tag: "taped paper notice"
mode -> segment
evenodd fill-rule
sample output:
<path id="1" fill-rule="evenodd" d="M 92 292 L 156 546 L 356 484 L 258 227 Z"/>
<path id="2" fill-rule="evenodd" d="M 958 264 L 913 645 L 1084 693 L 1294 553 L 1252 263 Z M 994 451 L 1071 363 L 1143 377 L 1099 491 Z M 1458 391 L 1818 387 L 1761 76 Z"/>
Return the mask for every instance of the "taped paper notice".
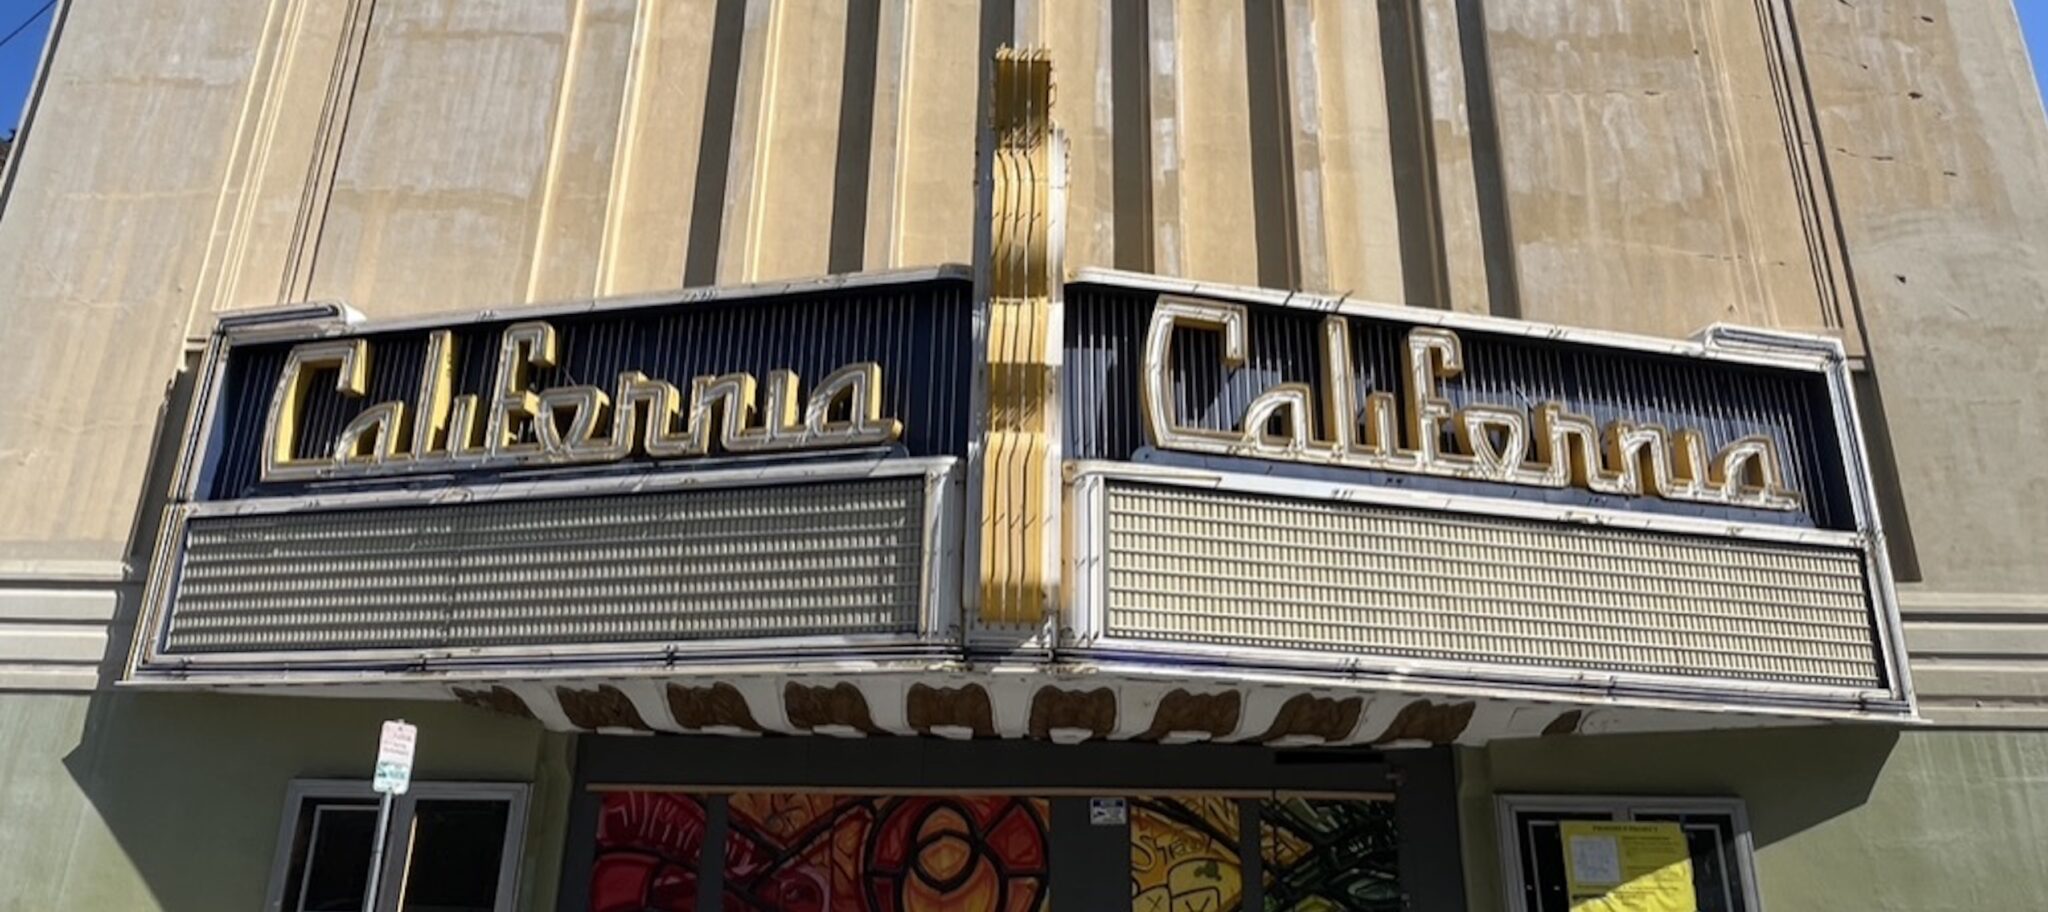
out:
<path id="1" fill-rule="evenodd" d="M 1600 821 L 1569 821 L 1560 823 L 1571 912 L 1698 912 L 1689 852 L 1682 829 L 1675 822 L 1635 823 Z"/>
<path id="2" fill-rule="evenodd" d="M 1588 835 L 1573 837 L 1568 840 L 1571 853 L 1570 863 L 1574 882 L 1584 885 L 1619 886 L 1623 880 L 1617 837 Z"/>

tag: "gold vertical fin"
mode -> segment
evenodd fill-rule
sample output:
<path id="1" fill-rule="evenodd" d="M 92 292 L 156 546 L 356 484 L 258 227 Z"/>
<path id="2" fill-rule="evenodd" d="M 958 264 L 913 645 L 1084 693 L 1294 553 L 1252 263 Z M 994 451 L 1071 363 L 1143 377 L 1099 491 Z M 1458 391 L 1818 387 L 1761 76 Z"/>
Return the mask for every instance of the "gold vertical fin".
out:
<path id="1" fill-rule="evenodd" d="M 980 618 L 985 624 L 1035 626 L 1050 607 L 1049 537 L 1058 532 L 1051 520 L 1053 491 L 1046 480 L 1053 453 L 1054 340 L 1049 338 L 1053 314 L 1052 211 L 1054 129 L 1050 115 L 1052 87 L 1050 58 L 1043 52 L 1003 49 L 997 54 L 992 97 L 993 158 L 987 344 L 987 429 L 983 453 L 980 576 Z"/>

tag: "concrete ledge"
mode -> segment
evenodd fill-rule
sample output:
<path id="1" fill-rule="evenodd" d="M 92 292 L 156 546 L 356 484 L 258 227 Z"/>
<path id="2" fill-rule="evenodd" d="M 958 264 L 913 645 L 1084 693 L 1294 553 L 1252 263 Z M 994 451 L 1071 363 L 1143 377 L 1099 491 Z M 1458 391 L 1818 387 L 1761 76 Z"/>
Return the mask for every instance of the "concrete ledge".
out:
<path id="1" fill-rule="evenodd" d="M 2048 728 L 2048 594 L 1952 592 L 1903 589 L 1898 593 L 1914 681 L 1923 715 L 1934 724 L 1967 727 L 2020 728 Z"/>
<path id="2" fill-rule="evenodd" d="M 118 610 L 124 589 L 125 569 L 120 564 L 25 567 L 18 565 L 0 566 L 0 690 L 59 691 L 90 691 L 100 684 L 100 666 L 107 653 L 110 624 Z M 30 570 L 49 571 L 46 575 L 31 575 Z"/>

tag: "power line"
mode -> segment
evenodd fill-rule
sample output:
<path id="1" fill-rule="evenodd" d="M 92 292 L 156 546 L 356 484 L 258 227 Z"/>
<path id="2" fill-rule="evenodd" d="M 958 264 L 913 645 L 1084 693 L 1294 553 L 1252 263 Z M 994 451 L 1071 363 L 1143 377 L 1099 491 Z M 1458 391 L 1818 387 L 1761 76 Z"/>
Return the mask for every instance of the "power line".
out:
<path id="1" fill-rule="evenodd" d="M 49 0 L 42 7 L 18 25 L 3 38 L 0 38 L 0 48 L 3 48 L 15 38 L 22 34 L 25 29 L 55 5 L 56 0 Z"/>

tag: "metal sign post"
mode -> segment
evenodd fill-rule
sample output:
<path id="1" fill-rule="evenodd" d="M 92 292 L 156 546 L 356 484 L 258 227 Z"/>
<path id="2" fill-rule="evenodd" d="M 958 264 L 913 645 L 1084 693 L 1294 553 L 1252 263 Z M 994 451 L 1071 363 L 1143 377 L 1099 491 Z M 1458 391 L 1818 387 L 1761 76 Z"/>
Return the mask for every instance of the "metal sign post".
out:
<path id="1" fill-rule="evenodd" d="M 387 841 L 391 812 L 395 796 L 403 794 L 409 789 L 410 777 L 417 740 L 417 728 L 400 720 L 391 720 L 383 723 L 373 778 L 373 790 L 381 795 L 379 813 L 369 865 L 363 911 L 372 912 L 377 908 L 385 845 Z"/>

